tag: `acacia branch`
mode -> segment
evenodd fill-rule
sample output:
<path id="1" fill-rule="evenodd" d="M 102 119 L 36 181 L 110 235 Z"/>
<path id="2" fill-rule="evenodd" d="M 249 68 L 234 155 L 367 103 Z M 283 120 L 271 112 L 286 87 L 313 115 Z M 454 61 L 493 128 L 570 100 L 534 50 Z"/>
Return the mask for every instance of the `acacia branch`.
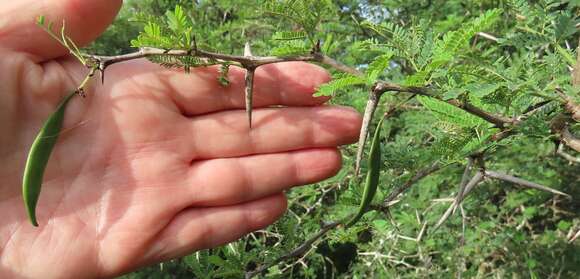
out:
<path id="1" fill-rule="evenodd" d="M 313 55 L 317 58 L 316 61 L 331 67 L 339 71 L 357 76 L 362 76 L 363 74 L 362 72 L 352 67 L 346 65 L 332 58 L 325 55 L 315 55 L 317 54 Z"/>
<path id="2" fill-rule="evenodd" d="M 446 102 L 471 114 L 479 117 L 497 126 L 497 127 L 502 128 L 508 124 L 514 123 L 514 120 L 485 111 L 467 102 L 460 101 L 456 99 L 452 99 L 444 102 Z M 400 92 L 405 92 L 425 96 L 431 97 L 439 100 L 444 101 L 436 95 L 434 90 L 426 87 L 407 87 L 397 84 L 383 81 L 379 81 L 375 86 L 373 90 L 381 93 L 389 91 Z"/>
<path id="3" fill-rule="evenodd" d="M 566 196 L 567 197 L 571 197 L 570 195 L 565 193 L 548 187 L 543 185 L 525 180 L 520 178 L 505 174 L 493 171 L 487 170 L 485 172 L 485 176 L 488 177 L 508 182 L 525 187 L 543 191 L 558 195 Z"/>
<path id="4" fill-rule="evenodd" d="M 514 123 L 515 121 L 511 119 L 499 115 L 495 115 L 489 112 L 483 110 L 467 102 L 463 102 L 456 99 L 453 99 L 446 102 L 461 109 L 473 115 L 480 117 L 488 122 L 492 123 L 499 128 L 504 128 L 506 125 Z"/>
<path id="5" fill-rule="evenodd" d="M 84 55 L 84 57 L 102 65 L 101 70 L 105 70 L 109 65 L 127 61 L 155 56 L 166 56 L 183 57 L 190 56 L 209 59 L 221 62 L 229 61 L 230 62 L 236 62 L 240 65 L 246 66 L 257 67 L 268 64 L 290 61 L 318 61 L 323 59 L 318 55 L 303 55 L 282 57 L 270 56 L 265 57 L 255 56 L 242 56 L 225 54 L 212 52 L 199 49 L 183 50 L 174 49 L 170 50 L 148 47 L 142 47 L 139 51 L 127 54 L 112 56 Z"/>
<path id="6" fill-rule="evenodd" d="M 250 55 L 234 55 L 212 52 L 199 49 L 195 45 L 189 50 L 170 50 L 148 47 L 144 47 L 136 52 L 122 55 L 112 56 L 84 55 L 84 57 L 98 65 L 102 73 L 108 66 L 118 63 L 131 60 L 156 56 L 172 56 L 179 57 L 190 56 L 207 59 L 206 61 L 207 65 L 226 62 L 234 62 L 247 69 L 254 69 L 263 65 L 275 63 L 293 61 L 316 62 L 329 66 L 339 71 L 358 76 L 364 75 L 361 71 L 343 64 L 334 59 L 320 53 L 317 46 L 310 55 L 303 55 L 279 57 L 275 56 L 267 56 L 263 57 Z M 431 89 L 427 87 L 409 87 L 386 81 L 379 81 L 373 86 L 372 91 L 379 95 L 389 91 L 396 92 L 404 92 L 437 98 L 435 92 Z M 514 122 L 513 120 L 487 112 L 468 103 L 457 100 L 449 100 L 448 103 L 479 117 L 501 128 L 505 125 Z"/>
<path id="7" fill-rule="evenodd" d="M 426 87 L 413 87 L 415 86 L 409 87 L 400 85 L 395 83 L 384 81 L 378 81 L 374 86 L 373 90 L 381 93 L 388 92 L 405 92 L 420 95 L 433 97 L 435 95 L 433 90 Z"/>

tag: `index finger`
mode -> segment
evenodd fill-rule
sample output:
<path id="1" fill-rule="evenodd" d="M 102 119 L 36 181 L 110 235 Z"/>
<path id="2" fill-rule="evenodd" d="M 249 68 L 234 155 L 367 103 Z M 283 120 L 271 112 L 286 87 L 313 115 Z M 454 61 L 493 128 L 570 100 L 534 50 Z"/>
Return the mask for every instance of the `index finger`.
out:
<path id="1" fill-rule="evenodd" d="M 62 23 L 66 23 L 66 33 L 74 42 L 80 46 L 88 44 L 104 31 L 107 26 L 111 23 L 121 6 L 123 0 L 18 0 L 16 1 L 2 1 L 0 5 L 0 46 L 9 49 L 30 54 L 37 63 L 65 55 L 69 52 L 35 23 L 39 16 L 45 16 L 48 21 L 54 22 L 54 31 L 60 30 Z"/>

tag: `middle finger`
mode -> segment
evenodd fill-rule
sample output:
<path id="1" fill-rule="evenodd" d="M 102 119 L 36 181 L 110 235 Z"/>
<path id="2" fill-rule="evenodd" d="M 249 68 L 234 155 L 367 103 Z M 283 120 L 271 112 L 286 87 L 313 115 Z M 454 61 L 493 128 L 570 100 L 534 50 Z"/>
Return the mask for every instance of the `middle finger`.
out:
<path id="1" fill-rule="evenodd" d="M 226 111 L 193 118 L 181 130 L 188 135 L 180 136 L 190 148 L 191 159 L 196 160 L 235 157 L 257 154 L 274 153 L 311 148 L 333 147 L 352 143 L 357 140 L 361 123 L 360 114 L 351 108 L 335 106 L 322 106 L 318 107 L 300 107 L 255 109 L 253 127 L 249 128 L 245 112 L 241 110 Z"/>

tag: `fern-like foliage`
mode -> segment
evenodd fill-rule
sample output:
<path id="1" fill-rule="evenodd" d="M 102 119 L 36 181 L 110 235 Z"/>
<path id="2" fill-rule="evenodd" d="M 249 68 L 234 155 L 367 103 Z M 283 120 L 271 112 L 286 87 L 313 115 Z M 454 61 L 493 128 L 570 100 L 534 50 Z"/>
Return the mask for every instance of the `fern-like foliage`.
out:
<path id="1" fill-rule="evenodd" d="M 289 56 L 301 55 L 306 54 L 311 51 L 311 46 L 308 41 L 296 39 L 294 40 L 280 40 L 276 46 L 272 48 L 271 53 L 273 55 L 284 57 Z"/>
<path id="2" fill-rule="evenodd" d="M 167 68 L 182 68 L 185 72 L 189 73 L 190 69 L 196 67 L 209 66 L 219 64 L 218 61 L 206 59 L 202 59 L 197 57 L 189 56 L 183 56 L 161 55 L 155 55 L 153 56 L 149 56 L 148 59 L 153 62 Z"/>
<path id="3" fill-rule="evenodd" d="M 138 48 L 143 47 L 153 47 L 167 49 L 187 49 L 191 48 L 193 40 L 193 30 L 194 30 L 192 22 L 186 14 L 183 8 L 179 5 L 172 11 L 167 11 L 164 18 L 160 20 L 157 19 L 153 20 L 148 16 L 141 15 L 137 17 L 137 21 L 145 20 L 146 24 L 143 30 L 139 35 L 137 39 L 132 40 L 131 45 Z"/>
<path id="4" fill-rule="evenodd" d="M 371 62 L 366 71 L 366 76 L 368 83 L 372 83 L 376 81 L 389 67 L 391 62 L 391 59 L 393 56 L 392 52 L 378 56 L 373 62 Z"/>
<path id="5" fill-rule="evenodd" d="M 467 49 L 469 46 L 469 42 L 478 32 L 486 30 L 494 24 L 499 18 L 502 12 L 501 10 L 497 9 L 487 11 L 472 21 L 462 25 L 457 31 L 453 31 L 446 34 L 436 44 L 431 61 L 431 64 L 426 68 L 434 68 L 441 64 L 445 64 L 453 60 L 459 53 L 463 49 Z"/>
<path id="6" fill-rule="evenodd" d="M 381 39 L 380 46 L 376 45 L 380 42 L 377 40 L 366 40 L 366 48 L 373 48 L 382 52 L 388 52 L 392 53 L 396 56 L 410 61 L 415 59 L 413 49 L 419 49 L 415 47 L 411 48 L 413 41 L 421 40 L 419 38 L 415 38 L 411 31 L 395 23 L 388 21 L 379 24 L 367 21 L 362 23 L 362 27 L 374 31 Z M 387 42 L 382 42 L 382 40 L 386 40 Z"/>
<path id="7" fill-rule="evenodd" d="M 446 67 L 460 56 L 461 52 L 469 49 L 469 42 L 477 33 L 485 30 L 490 27 L 498 20 L 501 13 L 500 9 L 494 9 L 486 12 L 477 18 L 464 24 L 457 30 L 446 33 L 442 38 L 435 41 L 434 46 L 431 52 L 431 58 L 428 53 L 422 56 L 421 65 L 423 65 L 415 74 L 410 76 L 405 80 L 405 84 L 411 86 L 421 86 L 430 82 L 433 72 L 439 69 Z"/>
<path id="8" fill-rule="evenodd" d="M 334 13 L 336 9 L 335 4 L 330 0 L 268 0 L 263 3 L 263 14 L 282 18 L 294 24 L 299 29 L 292 32 L 298 31 L 303 33 L 313 46 L 316 41 L 318 32 L 317 28 L 323 19 Z"/>
<path id="9" fill-rule="evenodd" d="M 220 67 L 218 81 L 223 87 L 228 86 L 230 83 L 228 76 L 231 64 L 226 62 L 227 63 L 222 63 Z"/>
<path id="10" fill-rule="evenodd" d="M 356 86 L 365 85 L 370 88 L 389 67 L 390 67 L 393 54 L 389 53 L 377 57 L 367 68 L 364 76 L 356 76 L 348 74 L 339 74 L 330 82 L 321 86 L 315 96 L 330 96 L 339 91 L 348 89 Z"/>
<path id="11" fill-rule="evenodd" d="M 442 134 L 441 138 L 436 141 L 431 147 L 430 151 L 442 160 L 448 163 L 457 162 L 461 161 L 464 157 L 479 151 L 488 150 L 495 147 L 498 144 L 489 140 L 495 131 L 497 130 L 493 129 L 486 131 L 482 131 L 478 129 L 456 129 L 456 130 Z"/>
<path id="12" fill-rule="evenodd" d="M 476 116 L 470 114 L 456 107 L 442 101 L 430 97 L 420 96 L 419 95 L 418 99 L 421 104 L 429 110 L 441 121 L 442 121 L 457 125 L 461 127 L 471 128 L 488 124 L 484 120 Z"/>
<path id="13" fill-rule="evenodd" d="M 334 94 L 334 93 L 338 91 L 347 89 L 357 85 L 364 85 L 368 84 L 368 80 L 366 78 L 357 76 L 341 74 L 336 76 L 332 81 L 323 85 L 319 87 L 318 91 L 315 96 L 330 96 Z"/>
<path id="14" fill-rule="evenodd" d="M 298 40 L 302 40 L 306 38 L 307 38 L 308 34 L 304 31 L 279 31 L 275 33 L 274 34 L 272 38 L 272 39 L 277 40 L 287 41 Z"/>

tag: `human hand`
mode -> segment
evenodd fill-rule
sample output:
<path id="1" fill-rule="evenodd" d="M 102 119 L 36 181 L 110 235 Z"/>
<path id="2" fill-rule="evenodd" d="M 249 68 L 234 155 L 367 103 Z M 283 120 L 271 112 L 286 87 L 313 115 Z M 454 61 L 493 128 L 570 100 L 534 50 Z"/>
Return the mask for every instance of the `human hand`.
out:
<path id="1" fill-rule="evenodd" d="M 328 99 L 311 97 L 316 87 L 330 78 L 320 67 L 303 63 L 285 63 L 259 67 L 256 75 L 253 128 L 249 129 L 244 111 L 243 70 L 230 70 L 231 85 L 225 89 L 217 83 L 217 68 L 198 68 L 187 74 L 162 68 L 143 60 L 121 63 L 108 68 L 105 84 L 94 83 L 87 89 L 87 98 L 74 98 L 67 108 L 63 130 L 45 173 L 43 189 L 37 209 L 40 228 L 33 227 L 28 221 L 21 195 L 21 180 L 28 149 L 43 122 L 66 94 L 79 85 L 87 70 L 68 55 L 65 50 L 33 23 L 35 16 L 43 15 L 55 22 L 67 21 L 68 35 L 81 44 L 89 43 L 111 22 L 123 1 L 79 0 L 3 1 L 0 5 L 0 196 L 0 278 L 83 278 L 115 276 L 142 266 L 185 255 L 197 250 L 221 245 L 272 223 L 285 212 L 286 202 L 283 191 L 293 186 L 316 182 L 334 175 L 341 167 L 341 158 L 336 146 L 356 141 L 361 117 L 352 109 L 320 105 Z"/>

